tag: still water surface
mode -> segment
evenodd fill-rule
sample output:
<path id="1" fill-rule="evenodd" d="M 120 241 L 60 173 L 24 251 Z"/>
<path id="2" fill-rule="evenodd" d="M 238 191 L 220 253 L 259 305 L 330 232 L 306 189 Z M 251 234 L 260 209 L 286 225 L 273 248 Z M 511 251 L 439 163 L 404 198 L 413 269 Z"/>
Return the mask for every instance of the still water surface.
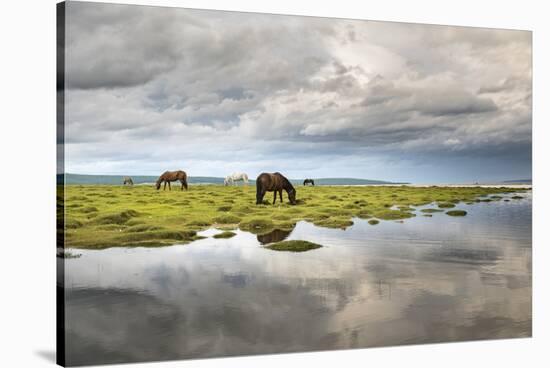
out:
<path id="1" fill-rule="evenodd" d="M 213 239 L 214 229 L 204 232 L 211 237 L 188 244 L 159 248 L 114 248 L 103 250 L 73 250 L 82 257 L 65 261 L 67 365 L 77 365 L 335 349 L 531 336 L 531 194 L 523 194 L 525 199 L 456 206 L 469 212 L 466 217 L 451 217 L 438 212 L 431 217 L 418 216 L 401 222 L 383 221 L 374 226 L 358 218 L 348 230 L 320 228 L 302 221 L 289 235 L 281 231 L 264 237 L 238 231 L 238 235 L 230 239 Z M 323 248 L 302 253 L 277 252 L 261 247 L 266 243 L 285 238 L 307 240 L 322 244 Z"/>

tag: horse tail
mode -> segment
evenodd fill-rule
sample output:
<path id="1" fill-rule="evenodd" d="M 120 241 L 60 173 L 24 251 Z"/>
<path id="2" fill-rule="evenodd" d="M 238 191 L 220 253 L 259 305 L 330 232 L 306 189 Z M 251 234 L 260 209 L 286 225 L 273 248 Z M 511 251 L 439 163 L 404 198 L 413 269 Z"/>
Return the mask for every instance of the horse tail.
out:
<path id="1" fill-rule="evenodd" d="M 186 190 L 188 190 L 187 175 L 183 170 L 182 172 L 182 183 Z"/>

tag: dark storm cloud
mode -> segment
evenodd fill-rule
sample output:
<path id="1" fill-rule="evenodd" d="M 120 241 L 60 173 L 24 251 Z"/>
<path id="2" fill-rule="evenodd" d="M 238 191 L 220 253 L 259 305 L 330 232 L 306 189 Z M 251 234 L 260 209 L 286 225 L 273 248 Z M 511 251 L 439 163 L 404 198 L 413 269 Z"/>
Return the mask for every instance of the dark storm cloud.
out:
<path id="1" fill-rule="evenodd" d="M 484 98 L 476 96 L 460 89 L 444 89 L 437 86 L 426 88 L 419 88 L 415 89 L 394 87 L 394 84 L 384 81 L 382 77 L 378 76 L 373 81 L 369 82 L 368 96 L 361 104 L 362 106 L 369 107 L 382 104 L 387 108 L 396 112 L 401 111 L 418 112 L 422 114 L 436 116 L 483 113 L 497 110 L 498 108 L 490 98 Z"/>
<path id="2" fill-rule="evenodd" d="M 82 172 L 94 170 L 110 172 L 126 166 L 137 173 L 159 164 L 158 149 L 165 146 L 177 157 L 186 157 L 185 164 L 203 174 L 222 175 L 206 171 L 215 158 L 228 161 L 220 171 L 239 166 L 243 171 L 272 166 L 272 160 L 264 156 L 263 165 L 253 160 L 259 150 L 272 152 L 274 163 L 283 154 L 271 148 L 282 146 L 285 155 L 295 156 L 303 167 L 326 166 L 317 153 L 329 148 L 335 166 L 345 167 L 353 156 L 368 155 L 379 162 L 407 162 L 428 153 L 449 155 L 467 151 L 483 152 L 492 157 L 508 147 L 529 147 L 531 140 L 531 41 L 530 32 L 281 16 L 90 3 L 69 3 L 67 11 L 67 140 L 69 144 L 69 169 Z M 98 147 L 118 147 L 108 150 L 111 159 L 103 166 L 92 161 L 101 154 Z M 347 176 L 379 176 L 370 163 L 361 174 L 350 167 Z M 236 146 L 250 155 L 232 163 Z M 212 160 L 198 159 L 196 151 Z M 133 154 L 141 159 L 127 160 Z M 530 168 L 530 158 L 523 163 Z"/>

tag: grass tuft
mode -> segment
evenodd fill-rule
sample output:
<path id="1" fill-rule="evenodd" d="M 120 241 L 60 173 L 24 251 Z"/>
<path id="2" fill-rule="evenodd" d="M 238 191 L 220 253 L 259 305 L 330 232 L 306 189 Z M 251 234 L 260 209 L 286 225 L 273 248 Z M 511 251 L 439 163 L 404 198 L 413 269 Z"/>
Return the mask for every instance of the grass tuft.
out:
<path id="1" fill-rule="evenodd" d="M 426 213 L 431 213 L 444 212 L 444 210 L 438 209 L 429 208 L 427 209 L 421 209 L 421 212 Z"/>
<path id="2" fill-rule="evenodd" d="M 272 220 L 268 218 L 255 217 L 244 220 L 238 225 L 241 230 L 249 231 L 254 233 L 261 232 L 272 229 L 274 225 Z"/>
<path id="3" fill-rule="evenodd" d="M 228 231 L 224 231 L 224 232 L 214 235 L 213 237 L 217 239 L 224 239 L 233 237 L 237 234 L 234 232 Z"/>
<path id="4" fill-rule="evenodd" d="M 460 210 L 453 210 L 446 212 L 447 215 L 452 216 L 466 216 L 467 212 L 468 211 Z"/>
<path id="5" fill-rule="evenodd" d="M 323 246 L 321 245 L 307 241 L 301 240 L 290 240 L 288 241 L 284 241 L 271 244 L 266 246 L 265 248 L 278 251 L 302 252 L 320 248 Z"/>
<path id="6" fill-rule="evenodd" d="M 239 223 L 241 219 L 238 217 L 234 215 L 228 214 L 223 214 L 225 215 L 218 216 L 214 218 L 214 222 L 218 224 L 237 224 Z"/>
<path id="7" fill-rule="evenodd" d="M 127 210 L 122 212 L 101 216 L 93 220 L 98 224 L 123 224 L 132 218 L 139 216 L 138 212 L 134 210 Z"/>

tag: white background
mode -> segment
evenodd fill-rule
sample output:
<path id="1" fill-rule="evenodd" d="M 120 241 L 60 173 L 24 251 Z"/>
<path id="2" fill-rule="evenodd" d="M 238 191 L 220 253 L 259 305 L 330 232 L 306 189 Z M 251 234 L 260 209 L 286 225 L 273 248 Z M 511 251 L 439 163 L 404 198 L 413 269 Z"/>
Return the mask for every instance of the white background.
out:
<path id="1" fill-rule="evenodd" d="M 0 176 L 0 260 L 0 367 L 35 367 L 52 366 L 55 354 L 55 41 L 55 0 L 19 1 L 3 1 L 0 10 L 0 94 Z M 121 3 L 152 4 L 186 7 L 382 20 L 534 30 L 534 117 L 533 121 L 534 185 L 534 296 L 534 338 L 523 339 L 325 352 L 172 362 L 138 365 L 142 367 L 256 367 L 306 366 L 325 367 L 353 366 L 392 367 L 412 366 L 427 367 L 540 367 L 549 365 L 550 340 L 549 271 L 549 238 L 547 230 L 550 223 L 545 212 L 550 207 L 548 166 L 550 85 L 549 70 L 550 21 L 544 1 L 486 1 L 396 0 L 367 1 L 340 0 L 327 2 L 297 0 L 166 1 L 116 1 Z"/>

